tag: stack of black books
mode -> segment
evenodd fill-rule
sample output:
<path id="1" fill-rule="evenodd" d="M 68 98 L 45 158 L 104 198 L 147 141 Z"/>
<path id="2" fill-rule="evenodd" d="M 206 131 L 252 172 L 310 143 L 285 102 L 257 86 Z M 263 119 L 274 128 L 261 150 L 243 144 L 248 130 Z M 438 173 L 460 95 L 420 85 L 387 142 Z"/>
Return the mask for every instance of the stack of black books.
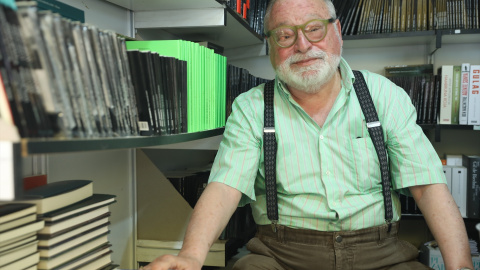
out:
<path id="1" fill-rule="evenodd" d="M 36 269 L 39 258 L 39 253 L 37 247 L 37 231 L 42 230 L 45 221 L 37 219 L 36 210 L 36 205 L 24 203 L 6 203 L 0 205 L 0 269 Z"/>
<path id="2" fill-rule="evenodd" d="M 40 258 L 37 267 L 41 269 L 99 269 L 113 265 L 111 258 L 111 245 L 107 239 L 109 232 L 109 220 L 110 212 L 109 205 L 115 202 L 115 195 L 93 193 L 93 185 L 91 180 L 67 180 L 50 183 L 25 191 L 26 197 L 25 202 L 31 202 L 37 204 L 37 215 L 46 225 L 38 231 L 38 253 Z"/>

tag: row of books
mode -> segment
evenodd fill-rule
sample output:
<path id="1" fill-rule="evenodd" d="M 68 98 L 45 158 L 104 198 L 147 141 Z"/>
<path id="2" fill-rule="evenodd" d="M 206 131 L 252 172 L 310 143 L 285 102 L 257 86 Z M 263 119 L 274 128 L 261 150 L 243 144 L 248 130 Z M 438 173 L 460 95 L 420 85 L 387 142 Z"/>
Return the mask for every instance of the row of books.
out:
<path id="1" fill-rule="evenodd" d="M 433 65 L 429 64 L 427 65 L 417 65 L 391 66 L 385 67 L 385 76 L 397 85 L 405 90 L 410 97 L 413 105 L 416 109 L 417 113 L 417 124 L 436 124 L 437 121 L 440 103 L 440 83 L 438 75 L 433 75 Z"/>
<path id="2" fill-rule="evenodd" d="M 191 175 L 186 176 L 182 177 L 169 177 L 168 179 L 178 192 L 193 209 L 196 203 L 200 197 L 208 182 L 210 172 L 208 171 L 206 172 L 198 172 Z"/>
<path id="3" fill-rule="evenodd" d="M 165 57 L 149 51 L 129 50 L 127 54 L 132 74 L 132 80 L 137 103 L 139 121 L 140 135 L 160 135 L 184 133 L 188 132 L 187 119 L 187 78 L 185 75 L 187 72 L 187 62 L 171 57 Z"/>
<path id="4" fill-rule="evenodd" d="M 480 3 L 475 0 L 376 0 L 369 1 L 359 0 L 334 0 L 333 2 L 337 11 L 337 15 L 342 25 L 342 31 L 343 35 L 355 35 L 400 32 L 421 31 L 443 29 L 480 29 L 479 18 Z"/>
<path id="5" fill-rule="evenodd" d="M 0 9 L 0 73 L 13 119 L 22 137 L 49 137 L 59 135 L 69 138 L 78 137 L 124 136 L 138 134 L 135 96 L 132 90 L 124 40 L 111 31 L 102 31 L 93 26 L 70 21 L 48 11 L 38 11 L 35 2 L 18 2 L 18 10 L 14 11 L 3 6 Z"/>
<path id="6" fill-rule="evenodd" d="M 227 118 L 230 114 L 232 109 L 232 104 L 236 97 L 254 87 L 260 84 L 267 82 L 269 80 L 254 76 L 250 74 L 248 70 L 234 66 L 229 64 L 227 68 L 227 82 L 226 105 L 226 112 Z"/>
<path id="7" fill-rule="evenodd" d="M 197 43 L 181 40 L 159 41 L 126 41 L 111 31 L 100 30 L 93 26 L 70 21 L 48 11 L 37 11 L 34 2 L 19 2 L 17 12 L 1 5 L 0 15 L 0 119 L 4 120 L 11 116 L 10 122 L 16 124 L 21 137 L 63 137 L 67 138 L 86 137 L 108 137 L 146 135 L 159 135 L 201 131 L 221 127 L 225 125 L 226 58 Z M 148 57 L 142 51 L 149 51 L 152 55 Z"/>
<path id="8" fill-rule="evenodd" d="M 263 22 L 265 14 L 268 1 L 260 0 L 227 0 L 226 4 L 235 11 L 247 21 L 249 25 L 254 31 L 260 35 L 263 35 Z"/>
<path id="9" fill-rule="evenodd" d="M 187 84 L 186 94 L 187 114 L 187 128 L 188 132 L 194 132 L 222 127 L 225 125 L 225 103 L 226 81 L 227 59 L 223 56 L 216 54 L 213 50 L 194 42 L 179 40 L 157 40 L 153 41 L 127 41 L 126 46 L 128 50 L 149 51 L 164 56 L 173 57 L 178 59 L 187 63 L 186 72 L 178 75 L 186 76 Z"/>
<path id="10" fill-rule="evenodd" d="M 441 74 L 441 92 L 440 115 L 439 124 L 480 125 L 480 65 L 475 65 L 468 63 L 464 63 L 460 65 L 444 65 L 439 69 L 438 74 Z"/>
<path id="11" fill-rule="evenodd" d="M 118 266 L 111 261 L 111 246 L 108 241 L 109 229 L 109 205 L 115 202 L 115 195 L 93 193 L 93 185 L 91 180 L 65 180 L 35 187 L 25 191 L 25 197 L 21 200 L 0 204 L 0 269 L 113 269 Z"/>
<path id="12" fill-rule="evenodd" d="M 447 184 L 458 207 L 462 216 L 470 218 L 480 218 L 480 156 L 472 155 L 447 155 L 443 167 L 445 175 L 447 180 Z"/>

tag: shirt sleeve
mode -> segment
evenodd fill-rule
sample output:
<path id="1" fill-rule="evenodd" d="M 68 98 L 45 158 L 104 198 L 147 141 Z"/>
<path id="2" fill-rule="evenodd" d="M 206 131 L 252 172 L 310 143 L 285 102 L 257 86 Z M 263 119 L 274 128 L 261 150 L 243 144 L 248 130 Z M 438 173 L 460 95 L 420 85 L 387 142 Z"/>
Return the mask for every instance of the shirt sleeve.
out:
<path id="1" fill-rule="evenodd" d="M 444 175 L 440 158 L 421 128 L 416 122 L 417 114 L 409 96 L 404 89 L 400 88 L 389 80 L 379 75 L 371 75 L 368 80 L 378 80 L 379 89 L 372 94 L 377 101 L 380 121 L 384 127 L 387 149 L 390 162 L 390 167 L 392 182 L 392 188 L 405 195 L 410 195 L 408 187 L 419 185 L 423 185 L 439 183 L 446 183 L 446 179 Z"/>
<path id="2" fill-rule="evenodd" d="M 232 105 L 232 112 L 228 118 L 222 140 L 211 171 L 209 182 L 221 182 L 238 190 L 243 193 L 239 206 L 242 206 L 256 200 L 254 184 L 259 165 L 261 153 L 261 139 L 263 135 L 263 84 L 237 97 Z"/>

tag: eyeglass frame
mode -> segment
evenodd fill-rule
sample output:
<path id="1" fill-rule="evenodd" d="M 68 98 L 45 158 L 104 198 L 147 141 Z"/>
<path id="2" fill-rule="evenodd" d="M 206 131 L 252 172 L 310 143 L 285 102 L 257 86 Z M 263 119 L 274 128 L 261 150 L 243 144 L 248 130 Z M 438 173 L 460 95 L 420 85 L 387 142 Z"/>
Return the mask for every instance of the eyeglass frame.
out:
<path id="1" fill-rule="evenodd" d="M 283 48 L 288 48 L 294 45 L 296 42 L 298 38 L 298 29 L 301 29 L 303 34 L 308 41 L 312 43 L 319 42 L 325 38 L 327 34 L 328 28 L 328 24 L 332 23 L 336 21 L 336 18 L 331 17 L 333 18 L 325 19 L 314 19 L 306 22 L 306 23 L 299 25 L 292 26 L 288 25 L 282 25 L 273 29 L 269 31 L 265 34 L 267 38 L 271 37 L 273 32 L 279 29 L 284 28 L 288 28 L 294 31 L 295 35 L 295 39 L 293 40 L 292 44 L 288 46 L 284 46 L 280 45 L 276 39 L 274 38 L 275 43 L 279 46 Z M 326 28 L 324 35 L 320 40 L 314 41 L 310 40 L 305 33 L 305 26 L 314 21 L 319 21 L 323 23 Z"/>

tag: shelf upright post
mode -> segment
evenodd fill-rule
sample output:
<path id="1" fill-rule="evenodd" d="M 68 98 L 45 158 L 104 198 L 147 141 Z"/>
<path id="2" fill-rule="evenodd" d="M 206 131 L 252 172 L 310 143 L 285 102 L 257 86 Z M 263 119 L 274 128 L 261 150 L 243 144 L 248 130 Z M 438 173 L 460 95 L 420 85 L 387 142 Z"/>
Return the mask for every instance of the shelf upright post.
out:
<path id="1" fill-rule="evenodd" d="M 13 200 L 17 198 L 21 198 L 23 194 L 22 183 L 22 168 L 21 147 L 20 143 L 16 142 L 6 141 L 0 141 L 0 201 L 9 201 Z"/>

